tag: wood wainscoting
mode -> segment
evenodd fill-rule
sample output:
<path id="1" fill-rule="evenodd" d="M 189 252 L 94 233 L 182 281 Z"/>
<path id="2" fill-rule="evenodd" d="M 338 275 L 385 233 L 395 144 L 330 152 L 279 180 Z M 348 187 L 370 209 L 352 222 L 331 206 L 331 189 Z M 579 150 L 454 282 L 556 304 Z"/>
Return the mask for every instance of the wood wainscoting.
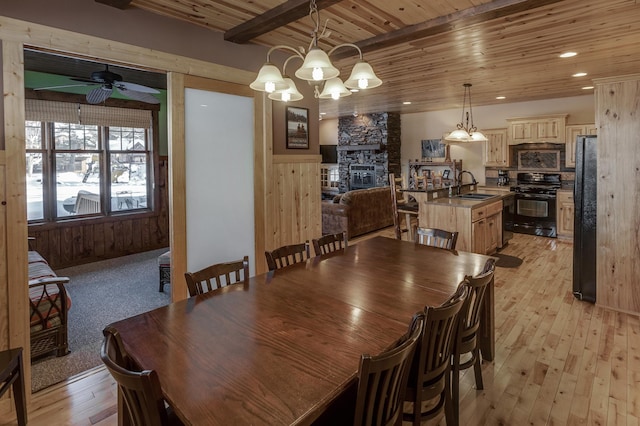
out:
<path id="1" fill-rule="evenodd" d="M 161 248 L 169 246 L 168 179 L 168 162 L 166 157 L 159 160 L 156 169 L 157 173 L 156 188 L 158 193 L 156 197 L 157 208 L 147 213 L 127 214 L 43 224 L 29 225 L 29 236 L 36 238 L 31 244 L 49 263 L 54 269 L 72 266 Z"/>

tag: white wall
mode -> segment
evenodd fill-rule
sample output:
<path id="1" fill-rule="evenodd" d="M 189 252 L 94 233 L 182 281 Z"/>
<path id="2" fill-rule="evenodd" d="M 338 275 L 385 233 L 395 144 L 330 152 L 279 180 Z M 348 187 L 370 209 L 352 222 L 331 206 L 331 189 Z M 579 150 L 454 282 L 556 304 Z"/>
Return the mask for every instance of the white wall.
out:
<path id="1" fill-rule="evenodd" d="M 319 145 L 338 145 L 338 119 L 324 119 L 319 121 Z"/>
<path id="2" fill-rule="evenodd" d="M 595 102 L 593 94 L 584 96 L 517 103 L 508 103 L 497 105 L 473 107 L 474 123 L 479 129 L 507 128 L 507 118 L 540 116 L 542 115 L 568 113 L 568 124 L 594 123 L 595 119 Z M 408 173 L 408 160 L 421 158 L 421 140 L 441 138 L 443 134 L 452 131 L 461 118 L 461 109 L 408 114 L 401 115 L 401 136 L 402 144 L 401 157 L 403 173 Z M 471 171 L 480 183 L 484 183 L 483 149 L 484 143 L 474 143 L 462 145 L 451 145 L 451 159 L 463 159 L 463 169 Z"/>

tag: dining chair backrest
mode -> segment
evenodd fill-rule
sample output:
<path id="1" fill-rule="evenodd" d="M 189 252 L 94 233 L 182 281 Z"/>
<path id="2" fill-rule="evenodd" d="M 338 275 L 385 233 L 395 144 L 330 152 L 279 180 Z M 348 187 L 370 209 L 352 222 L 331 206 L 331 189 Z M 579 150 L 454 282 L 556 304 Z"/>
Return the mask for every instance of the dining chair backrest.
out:
<path id="1" fill-rule="evenodd" d="M 389 173 L 389 179 L 391 194 L 391 199 L 395 233 L 396 239 L 402 239 L 402 233 L 410 231 L 410 223 L 405 223 L 404 229 L 401 224 L 401 213 L 405 214 L 405 222 L 408 220 L 407 217 L 418 217 L 418 206 L 416 202 L 410 202 L 406 200 L 402 191 L 400 191 L 403 185 L 403 181 L 402 177 L 395 177 L 394 173 Z"/>
<path id="2" fill-rule="evenodd" d="M 480 319 L 482 312 L 485 295 L 494 278 L 495 264 L 495 259 L 491 258 L 487 260 L 481 273 L 476 276 L 466 276 L 465 281 L 469 289 L 469 294 L 465 301 L 461 310 L 457 334 L 452 355 L 452 395 L 455 419 L 459 419 L 459 379 L 460 371 L 474 366 L 474 373 L 476 384 L 476 389 L 483 390 L 483 382 L 481 368 L 481 358 L 479 344 L 479 337 Z M 465 362 L 460 362 L 463 354 L 467 354 L 471 356 L 465 356 Z"/>
<path id="3" fill-rule="evenodd" d="M 249 257 L 244 255 L 243 259 L 211 265 L 195 272 L 185 272 L 185 278 L 190 296 L 202 294 L 228 285 L 241 283 L 246 284 L 249 279 Z"/>
<path id="4" fill-rule="evenodd" d="M 316 256 L 320 256 L 340 250 L 347 248 L 348 244 L 346 231 L 341 233 L 331 234 L 325 235 L 317 239 L 313 239 L 312 242 L 314 250 Z"/>
<path id="5" fill-rule="evenodd" d="M 146 370 L 140 371 L 125 351 L 121 338 L 117 330 L 108 326 L 103 330 L 104 338 L 100 354 L 103 362 L 110 373 L 115 380 L 120 391 L 126 408 L 125 412 L 129 415 L 129 422 L 133 425 L 167 425 L 176 423 L 170 421 L 162 394 L 158 374 L 153 370 Z"/>
<path id="6" fill-rule="evenodd" d="M 404 391 L 408 377 L 409 369 L 411 365 L 418 342 L 423 333 L 424 321 L 424 313 L 418 312 L 412 319 L 409 331 L 403 342 L 394 348 L 375 356 L 362 355 L 358 375 L 358 385 L 354 419 L 354 426 L 369 425 L 392 425 L 401 423 Z"/>
<path id="7" fill-rule="evenodd" d="M 298 263 L 306 261 L 310 256 L 309 242 L 283 246 L 271 251 L 266 251 L 265 255 L 269 271 L 273 271 L 279 269 Z"/>
<path id="8" fill-rule="evenodd" d="M 414 233 L 416 243 L 444 249 L 455 250 L 458 236 L 458 232 L 456 231 L 452 232 L 435 228 L 428 228 L 414 227 Z"/>
<path id="9" fill-rule="evenodd" d="M 451 398 L 450 380 L 451 364 L 451 356 L 458 326 L 458 316 L 468 295 L 468 288 L 464 280 L 458 287 L 457 291 L 449 300 L 439 307 L 426 307 L 425 316 L 424 333 L 418 344 L 410 372 L 404 400 L 413 403 L 412 412 L 403 412 L 403 420 L 411 422 L 415 425 L 420 425 L 422 421 L 435 417 L 444 407 L 447 425 L 453 424 L 454 414 Z M 422 401 L 436 401 L 429 404 L 431 408 L 422 413 Z"/>

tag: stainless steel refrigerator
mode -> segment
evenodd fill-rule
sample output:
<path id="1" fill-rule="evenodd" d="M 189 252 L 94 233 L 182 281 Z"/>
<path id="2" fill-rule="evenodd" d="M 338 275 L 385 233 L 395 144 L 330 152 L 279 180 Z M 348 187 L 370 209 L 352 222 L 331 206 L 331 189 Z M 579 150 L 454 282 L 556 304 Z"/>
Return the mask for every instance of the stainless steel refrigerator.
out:
<path id="1" fill-rule="evenodd" d="M 574 221 L 573 285 L 573 293 L 578 299 L 592 302 L 596 302 L 596 261 L 597 243 L 596 239 L 597 199 L 597 136 L 578 136 L 576 146 L 576 161 L 574 191 L 575 212 Z"/>

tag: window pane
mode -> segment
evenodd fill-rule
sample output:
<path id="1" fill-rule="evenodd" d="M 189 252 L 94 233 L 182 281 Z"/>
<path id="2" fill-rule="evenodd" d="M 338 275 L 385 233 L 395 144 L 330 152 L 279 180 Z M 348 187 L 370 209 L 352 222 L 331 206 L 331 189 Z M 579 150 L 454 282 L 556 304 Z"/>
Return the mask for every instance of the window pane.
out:
<path id="1" fill-rule="evenodd" d="M 95 150 L 99 148 L 98 130 L 98 126 L 93 126 L 69 123 L 55 123 L 54 128 L 54 133 L 55 149 L 60 150 Z"/>
<path id="2" fill-rule="evenodd" d="M 62 217 L 80 214 L 100 213 L 100 205 L 99 201 L 100 191 L 100 176 L 97 164 L 99 164 L 99 154 L 91 153 L 56 153 L 55 158 L 56 182 L 57 216 Z"/>
<path id="3" fill-rule="evenodd" d="M 119 153 L 110 155 L 111 179 L 111 207 L 113 211 L 122 210 L 128 210 L 147 207 L 148 185 L 147 169 L 148 159 L 148 153 Z"/>
<path id="4" fill-rule="evenodd" d="M 26 159 L 27 169 L 26 173 L 27 191 L 27 210 L 28 220 L 40 220 L 44 218 L 43 186 L 42 175 L 42 153 L 26 153 Z"/>
<path id="5" fill-rule="evenodd" d="M 109 127 L 109 149 L 115 151 L 126 150 L 145 151 L 147 143 L 145 129 L 138 128 L 118 127 Z"/>
<path id="6" fill-rule="evenodd" d="M 26 149 L 43 149 L 42 140 L 42 129 L 41 122 L 27 121 L 26 124 Z"/>

